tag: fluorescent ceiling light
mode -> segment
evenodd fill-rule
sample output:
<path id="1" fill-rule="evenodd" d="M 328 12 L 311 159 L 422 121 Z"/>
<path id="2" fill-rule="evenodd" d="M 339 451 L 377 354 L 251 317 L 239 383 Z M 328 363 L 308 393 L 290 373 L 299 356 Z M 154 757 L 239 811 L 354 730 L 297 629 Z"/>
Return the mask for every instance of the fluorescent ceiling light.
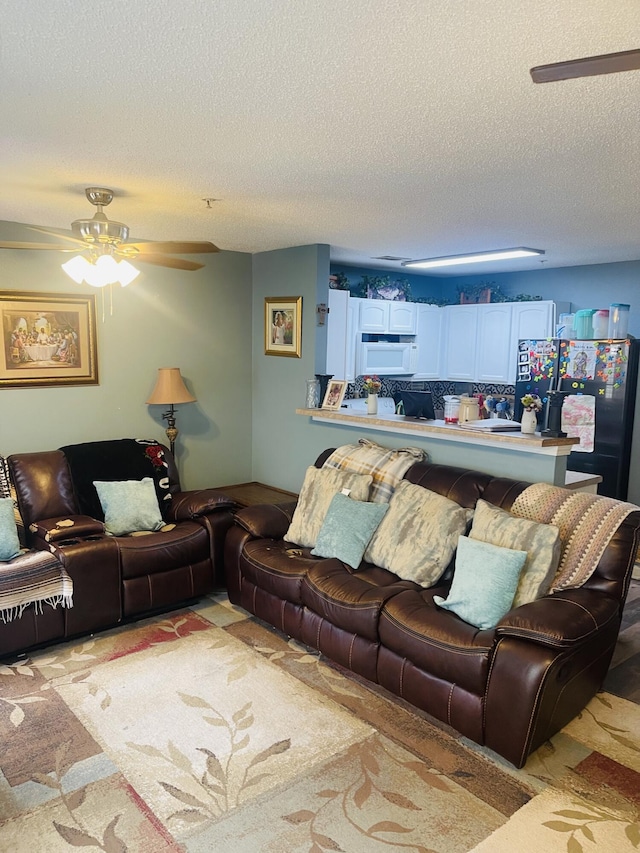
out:
<path id="1" fill-rule="evenodd" d="M 513 248 L 450 256 L 419 260 L 404 261 L 401 265 L 405 267 L 413 267 L 423 269 L 435 268 L 474 263 L 486 262 L 542 255 L 545 254 L 544 250 L 540 250 L 524 247 Z"/>

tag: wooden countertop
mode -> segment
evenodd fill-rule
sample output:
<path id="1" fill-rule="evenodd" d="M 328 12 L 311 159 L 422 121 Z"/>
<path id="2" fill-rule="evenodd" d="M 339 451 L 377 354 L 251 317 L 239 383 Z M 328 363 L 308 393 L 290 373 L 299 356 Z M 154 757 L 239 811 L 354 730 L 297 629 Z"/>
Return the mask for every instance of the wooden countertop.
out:
<path id="1" fill-rule="evenodd" d="M 568 455 L 574 445 L 579 443 L 579 439 L 575 437 L 559 438 L 543 437 L 538 433 L 534 435 L 523 434 L 517 431 L 509 432 L 484 432 L 462 428 L 456 424 L 447 424 L 443 420 L 427 421 L 411 419 L 398 415 L 380 415 L 352 414 L 347 410 L 309 409 L 296 409 L 297 414 L 308 416 L 317 421 L 323 421 L 350 426 L 360 426 L 394 433 L 419 435 L 423 437 L 443 441 L 498 447 L 512 450 L 549 455 Z"/>

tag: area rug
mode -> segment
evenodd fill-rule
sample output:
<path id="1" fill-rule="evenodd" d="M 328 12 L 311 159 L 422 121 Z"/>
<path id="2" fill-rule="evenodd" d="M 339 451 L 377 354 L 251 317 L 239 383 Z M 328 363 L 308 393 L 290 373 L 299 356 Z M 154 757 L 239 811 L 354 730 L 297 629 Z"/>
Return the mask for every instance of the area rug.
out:
<path id="1" fill-rule="evenodd" d="M 640 708 L 633 700 L 601 692 L 576 720 L 532 756 L 520 771 L 398 699 L 330 664 L 326 659 L 255 620 L 220 596 L 190 609 L 127 626 L 84 641 L 57 646 L 0 669 L 0 852 L 65 851 L 80 847 L 114 853 L 193 851 L 199 853 L 401 853 L 463 853 L 622 851 L 640 849 Z"/>

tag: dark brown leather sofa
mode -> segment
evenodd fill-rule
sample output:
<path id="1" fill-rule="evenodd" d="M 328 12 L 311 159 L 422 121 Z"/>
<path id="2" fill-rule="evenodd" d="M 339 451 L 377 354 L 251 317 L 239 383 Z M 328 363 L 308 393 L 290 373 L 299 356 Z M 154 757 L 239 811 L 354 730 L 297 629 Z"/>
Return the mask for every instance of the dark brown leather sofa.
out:
<path id="1" fill-rule="evenodd" d="M 50 550 L 58 559 L 73 580 L 73 607 L 69 609 L 44 605 L 41 614 L 32 604 L 16 619 L 5 624 L 0 621 L 0 657 L 71 637 L 86 634 L 117 625 L 124 620 L 168 609 L 225 586 L 223 564 L 225 537 L 237 505 L 223 493 L 213 489 L 182 492 L 174 459 L 167 447 L 156 445 L 163 452 L 165 487 L 171 496 L 161 508 L 167 529 L 143 535 L 110 536 L 105 533 L 103 519 L 99 509 L 93 516 L 85 513 L 96 506 L 83 499 L 81 487 L 72 474 L 67 455 L 61 450 L 14 454 L 7 459 L 26 531 L 26 544 L 29 548 Z M 98 462 L 95 479 L 125 479 L 121 465 L 117 476 L 104 476 L 105 471 L 116 471 L 115 460 L 120 454 L 125 439 L 70 446 L 90 453 Z M 89 482 L 93 476 L 91 469 L 82 473 Z M 139 467 L 129 479 L 141 479 Z"/>
<path id="2" fill-rule="evenodd" d="M 604 553 L 594 574 L 582 587 L 555 593 L 510 611 L 492 630 L 479 630 L 432 603 L 434 595 L 446 596 L 449 582 L 427 589 L 364 562 L 356 573 L 340 560 L 319 558 L 284 540 L 296 505 L 247 507 L 237 514 L 225 542 L 225 564 L 229 600 L 356 673 L 379 684 L 520 767 L 537 748 L 576 716 L 601 686 L 613 653 L 638 544 L 640 512 L 632 512 L 618 529 Z M 447 466 L 417 462 L 404 477 L 471 509 L 479 498 L 507 510 L 521 491 L 530 484 Z M 315 463 L 319 468 L 330 451 L 324 452 Z"/>

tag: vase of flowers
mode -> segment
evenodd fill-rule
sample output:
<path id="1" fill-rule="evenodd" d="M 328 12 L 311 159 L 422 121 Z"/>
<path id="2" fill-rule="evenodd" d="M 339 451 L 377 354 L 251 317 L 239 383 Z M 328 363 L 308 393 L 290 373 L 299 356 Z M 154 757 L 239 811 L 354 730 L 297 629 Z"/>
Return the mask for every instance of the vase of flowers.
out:
<path id="1" fill-rule="evenodd" d="M 363 384 L 364 390 L 367 396 L 367 414 L 377 414 L 377 408 L 378 394 L 381 388 L 381 381 L 377 375 L 365 375 L 363 378 Z"/>
<path id="2" fill-rule="evenodd" d="M 525 434 L 534 434 L 537 428 L 537 413 L 542 410 L 542 399 L 536 394 L 526 394 L 521 398 L 521 402 L 524 408 L 521 419 L 521 432 Z"/>

